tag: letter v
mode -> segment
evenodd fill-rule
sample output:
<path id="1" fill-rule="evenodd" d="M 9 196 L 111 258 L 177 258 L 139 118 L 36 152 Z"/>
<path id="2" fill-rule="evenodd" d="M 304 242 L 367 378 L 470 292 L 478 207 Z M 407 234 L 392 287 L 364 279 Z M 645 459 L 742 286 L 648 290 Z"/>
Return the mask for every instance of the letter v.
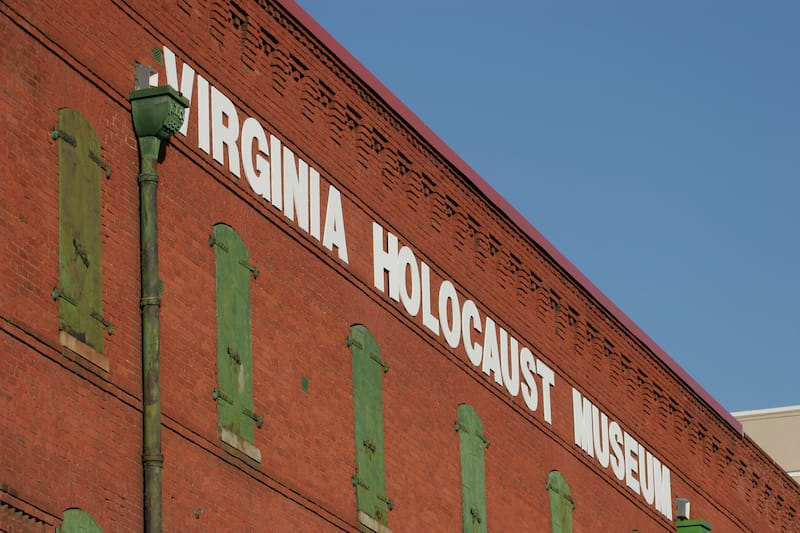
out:
<path id="1" fill-rule="evenodd" d="M 195 78 L 195 72 L 193 68 L 187 64 L 183 62 L 180 85 L 178 82 L 177 67 L 177 60 L 175 54 L 168 48 L 164 45 L 164 57 L 167 81 L 168 84 L 178 91 L 191 102 L 192 98 L 194 78 Z M 187 134 L 190 112 L 190 108 L 187 108 L 184 113 L 184 119 L 180 132 L 183 136 Z"/>

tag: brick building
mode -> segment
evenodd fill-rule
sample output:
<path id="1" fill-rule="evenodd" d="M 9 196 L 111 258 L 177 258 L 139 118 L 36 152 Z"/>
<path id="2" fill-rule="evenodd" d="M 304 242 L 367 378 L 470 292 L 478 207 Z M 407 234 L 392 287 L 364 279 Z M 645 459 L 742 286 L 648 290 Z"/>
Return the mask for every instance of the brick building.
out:
<path id="1" fill-rule="evenodd" d="M 2 160 L 7 171 L 0 183 L 0 222 L 7 241 L 0 269 L 0 376 L 0 530 L 5 531 L 333 531 L 705 531 L 799 531 L 800 488 L 743 433 L 739 424 L 398 100 L 291 0 L 226 0 L 33 2 L 8 0 L 0 3 L 2 42 Z M 676 498 L 690 501 L 693 520 L 677 512 Z"/>

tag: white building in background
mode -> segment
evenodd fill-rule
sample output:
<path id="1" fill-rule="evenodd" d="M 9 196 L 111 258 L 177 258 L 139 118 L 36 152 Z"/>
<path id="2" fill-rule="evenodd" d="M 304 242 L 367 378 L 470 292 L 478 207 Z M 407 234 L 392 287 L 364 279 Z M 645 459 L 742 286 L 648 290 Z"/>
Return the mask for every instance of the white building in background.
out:
<path id="1" fill-rule="evenodd" d="M 745 411 L 732 413 L 734 417 L 741 422 L 745 433 L 762 448 L 796 481 L 800 484 L 800 405 Z"/>

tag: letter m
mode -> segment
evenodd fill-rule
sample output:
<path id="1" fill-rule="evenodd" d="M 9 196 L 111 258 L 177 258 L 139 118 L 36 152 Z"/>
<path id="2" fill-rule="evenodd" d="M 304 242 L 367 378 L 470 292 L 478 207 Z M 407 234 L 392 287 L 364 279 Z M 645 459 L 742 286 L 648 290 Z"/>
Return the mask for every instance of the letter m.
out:
<path id="1" fill-rule="evenodd" d="M 575 444 L 581 447 L 587 453 L 591 456 L 594 456 L 593 451 L 592 405 L 588 399 L 583 397 L 574 387 L 572 390 L 573 400 L 574 428 Z"/>

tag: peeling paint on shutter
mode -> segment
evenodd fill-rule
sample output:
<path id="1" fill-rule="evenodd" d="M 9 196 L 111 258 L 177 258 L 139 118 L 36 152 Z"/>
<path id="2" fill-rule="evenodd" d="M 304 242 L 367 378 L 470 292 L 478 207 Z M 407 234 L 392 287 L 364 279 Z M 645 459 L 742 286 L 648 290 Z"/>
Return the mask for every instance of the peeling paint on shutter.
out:
<path id="1" fill-rule="evenodd" d="M 458 409 L 458 420 L 455 424 L 455 428 L 459 435 L 462 485 L 462 509 L 463 529 L 464 533 L 487 533 L 486 495 L 484 457 L 484 451 L 489 445 L 489 441 L 485 438 L 481 421 L 472 407 L 466 404 L 459 404 Z"/>
<path id="2" fill-rule="evenodd" d="M 102 168 L 95 162 L 100 152 L 100 145 L 96 134 L 81 113 L 73 109 L 60 109 L 58 128 L 52 135 L 58 139 L 59 169 L 59 285 L 52 294 L 59 302 L 60 328 L 101 353 L 103 349 L 104 328 L 112 329 L 102 314 L 101 224 L 101 184 Z"/>
<path id="3" fill-rule="evenodd" d="M 64 513 L 64 519 L 60 528 L 57 528 L 57 533 L 102 533 L 102 529 L 97 524 L 89 514 L 82 510 L 73 508 L 74 509 L 67 509 Z"/>
<path id="4" fill-rule="evenodd" d="M 216 270 L 218 387 L 213 395 L 217 402 L 220 425 L 249 442 L 254 443 L 254 421 L 261 425 L 263 419 L 253 413 L 251 323 L 250 308 L 250 275 L 248 251 L 240 237 L 231 227 L 224 224 L 216 224 L 209 243 L 215 248 Z"/>
<path id="5" fill-rule="evenodd" d="M 552 533 L 572 533 L 572 511 L 575 507 L 575 502 L 571 496 L 571 491 L 569 485 L 560 472 L 554 470 L 549 473 L 546 487 L 550 494 L 550 501 Z"/>
<path id="6" fill-rule="evenodd" d="M 370 516 L 382 524 L 387 525 L 387 512 L 393 508 L 393 503 L 386 495 L 383 422 L 382 389 L 382 376 L 388 370 L 388 366 L 381 357 L 380 349 L 371 333 L 362 325 L 353 325 L 346 343 L 352 348 L 353 366 L 356 463 L 357 470 L 352 482 L 356 489 L 358 509 Z"/>

